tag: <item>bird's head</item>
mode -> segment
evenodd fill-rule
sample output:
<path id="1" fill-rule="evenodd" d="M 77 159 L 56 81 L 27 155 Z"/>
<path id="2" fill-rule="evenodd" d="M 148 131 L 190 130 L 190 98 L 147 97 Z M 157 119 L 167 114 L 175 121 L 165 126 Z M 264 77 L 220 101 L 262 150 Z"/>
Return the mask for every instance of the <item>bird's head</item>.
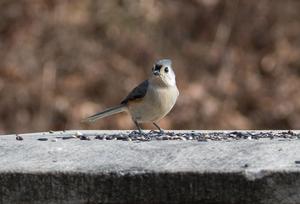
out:
<path id="1" fill-rule="evenodd" d="M 170 86 L 174 86 L 176 85 L 175 74 L 172 67 L 172 61 L 168 59 L 164 59 L 157 61 L 154 65 L 152 69 L 152 77 L 154 80 L 158 80 L 164 83 L 165 85 Z"/>

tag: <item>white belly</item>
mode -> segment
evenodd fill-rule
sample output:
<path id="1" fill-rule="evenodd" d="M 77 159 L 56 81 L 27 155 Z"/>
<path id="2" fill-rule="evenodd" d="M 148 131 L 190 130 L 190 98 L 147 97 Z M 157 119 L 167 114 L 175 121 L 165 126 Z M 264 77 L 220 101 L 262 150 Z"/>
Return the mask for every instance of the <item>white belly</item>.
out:
<path id="1" fill-rule="evenodd" d="M 154 122 L 158 121 L 166 115 L 172 108 L 175 104 L 179 93 L 176 86 L 172 87 L 156 88 L 155 90 L 153 87 L 149 86 L 146 94 L 144 98 L 130 103 L 128 106 L 130 114 L 131 113 L 133 120 L 137 120 L 136 121 L 141 123 L 146 122 Z"/>

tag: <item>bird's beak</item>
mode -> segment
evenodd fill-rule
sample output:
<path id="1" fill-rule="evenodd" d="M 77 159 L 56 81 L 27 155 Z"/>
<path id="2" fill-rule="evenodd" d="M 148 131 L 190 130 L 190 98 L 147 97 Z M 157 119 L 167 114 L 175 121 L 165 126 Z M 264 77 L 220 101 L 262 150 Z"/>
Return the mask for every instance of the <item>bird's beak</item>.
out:
<path id="1" fill-rule="evenodd" d="M 158 70 L 154 70 L 153 73 L 155 76 L 159 76 L 160 72 Z"/>

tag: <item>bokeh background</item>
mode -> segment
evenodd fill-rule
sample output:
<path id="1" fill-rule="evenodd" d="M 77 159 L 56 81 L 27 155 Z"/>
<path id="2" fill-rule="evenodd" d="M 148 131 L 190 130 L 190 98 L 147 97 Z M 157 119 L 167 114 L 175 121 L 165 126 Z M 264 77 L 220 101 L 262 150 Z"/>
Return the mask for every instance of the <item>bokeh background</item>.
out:
<path id="1" fill-rule="evenodd" d="M 91 125 L 80 124 L 80 120 L 88 115 L 120 102 L 132 88 L 147 77 L 154 62 L 161 58 L 171 58 L 177 75 L 177 82 L 181 93 L 177 103 L 172 112 L 159 124 L 166 129 L 300 129 L 300 1 L 296 0 L 166 0 L 50 0 L 0 0 L 0 133 L 6 133 L 88 128 L 93 129 L 127 129 L 135 128 L 128 115 L 120 114 L 97 122 Z M 153 128 L 150 124 L 144 128 Z"/>

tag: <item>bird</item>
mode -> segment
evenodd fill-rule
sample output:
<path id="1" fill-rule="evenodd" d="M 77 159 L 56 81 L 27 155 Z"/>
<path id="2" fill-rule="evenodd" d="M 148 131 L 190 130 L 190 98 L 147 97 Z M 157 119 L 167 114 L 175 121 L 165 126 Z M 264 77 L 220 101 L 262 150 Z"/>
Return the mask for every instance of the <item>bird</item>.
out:
<path id="1" fill-rule="evenodd" d="M 122 100 L 120 104 L 107 109 L 101 112 L 99 112 L 84 119 L 83 122 L 93 122 L 99 119 L 113 115 L 122 112 L 128 112 L 130 115 L 140 134 L 144 134 L 140 126 L 141 123 L 151 123 L 158 129 L 160 133 L 164 133 L 163 129 L 157 124 L 160 120 L 166 116 L 174 106 L 179 95 L 178 89 L 176 85 L 175 73 L 172 67 L 172 61 L 169 59 L 163 59 L 156 61 L 152 68 L 150 75 L 147 80 L 144 81 L 137 86 Z"/>

